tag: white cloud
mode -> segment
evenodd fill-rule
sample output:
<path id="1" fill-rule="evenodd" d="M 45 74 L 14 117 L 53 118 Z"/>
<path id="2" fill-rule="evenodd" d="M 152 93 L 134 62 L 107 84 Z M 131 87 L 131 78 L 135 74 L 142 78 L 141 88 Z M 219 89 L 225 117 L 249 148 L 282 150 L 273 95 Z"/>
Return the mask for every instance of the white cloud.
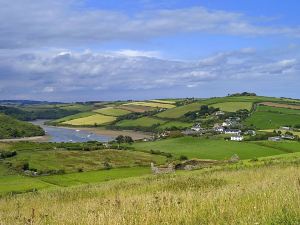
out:
<path id="1" fill-rule="evenodd" d="M 82 1 L 78 0 L 45 0 L 41 1 L 27 0 L 17 0 L 9 2 L 6 0 L 0 0 L 0 44 L 0 48 L 16 48 L 36 46 L 40 47 L 59 46 L 73 46 L 84 45 L 87 43 L 101 43 L 115 40 L 130 41 L 143 40 L 159 36 L 169 36 L 176 33 L 184 33 L 191 32 L 221 34 L 254 36 L 267 35 L 286 35 L 296 37 L 300 37 L 300 27 L 266 25 L 263 20 L 261 23 L 253 18 L 252 19 L 240 13 L 216 10 L 210 10 L 203 7 L 199 7 L 179 9 L 161 10 L 143 11 L 130 16 L 120 12 L 97 9 L 86 9 L 76 6 Z M 136 56 L 133 52 L 128 52 L 124 49 L 124 54 L 130 54 Z"/>

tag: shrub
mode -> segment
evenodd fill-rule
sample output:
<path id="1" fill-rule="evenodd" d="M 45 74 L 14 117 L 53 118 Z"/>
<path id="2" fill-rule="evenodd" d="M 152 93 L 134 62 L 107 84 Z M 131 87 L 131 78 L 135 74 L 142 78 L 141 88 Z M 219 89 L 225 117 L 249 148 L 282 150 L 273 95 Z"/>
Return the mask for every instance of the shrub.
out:
<path id="1" fill-rule="evenodd" d="M 188 160 L 188 157 L 184 155 L 182 155 L 180 156 L 180 160 L 184 161 L 182 160 Z"/>

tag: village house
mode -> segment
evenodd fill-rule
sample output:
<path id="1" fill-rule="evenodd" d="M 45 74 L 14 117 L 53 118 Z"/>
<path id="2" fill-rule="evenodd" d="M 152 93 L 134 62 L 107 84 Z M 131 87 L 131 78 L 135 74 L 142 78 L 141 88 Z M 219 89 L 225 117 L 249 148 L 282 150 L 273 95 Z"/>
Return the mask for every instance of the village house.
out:
<path id="1" fill-rule="evenodd" d="M 287 126 L 284 126 L 280 127 L 280 130 L 286 130 L 289 131 L 294 129 L 292 128 Z"/>
<path id="2" fill-rule="evenodd" d="M 217 111 L 215 114 L 217 116 L 224 115 L 226 114 L 222 111 Z"/>
<path id="3" fill-rule="evenodd" d="M 193 131 L 199 132 L 205 129 L 201 128 L 201 125 L 199 124 L 197 124 L 195 125 L 190 129 Z"/>
<path id="4" fill-rule="evenodd" d="M 226 134 L 240 135 L 241 134 L 241 130 L 233 129 L 227 129 L 223 132 Z"/>
<path id="5" fill-rule="evenodd" d="M 244 139 L 244 137 L 239 135 L 235 136 L 231 136 L 230 140 L 233 141 L 243 141 Z"/>
<path id="6" fill-rule="evenodd" d="M 295 139 L 295 137 L 291 135 L 283 134 L 285 135 L 281 135 L 281 137 L 282 139 L 293 140 Z"/>
<path id="7" fill-rule="evenodd" d="M 223 133 L 225 129 L 223 126 L 221 126 L 217 125 L 219 126 L 214 126 L 213 130 L 216 132 L 218 132 Z"/>
<path id="8" fill-rule="evenodd" d="M 276 137 L 269 137 L 268 140 L 271 141 L 278 142 L 282 140 L 283 139 L 279 136 L 274 136 Z"/>

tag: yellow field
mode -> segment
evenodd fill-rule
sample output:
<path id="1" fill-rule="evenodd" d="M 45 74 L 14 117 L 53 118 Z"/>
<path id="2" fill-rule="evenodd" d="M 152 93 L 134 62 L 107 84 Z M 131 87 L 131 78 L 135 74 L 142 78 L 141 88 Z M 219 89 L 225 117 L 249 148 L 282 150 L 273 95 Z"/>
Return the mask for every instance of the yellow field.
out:
<path id="1" fill-rule="evenodd" d="M 168 108 L 173 108 L 176 106 L 174 105 L 161 103 L 155 102 L 130 102 L 132 103 L 123 104 L 126 105 L 135 105 L 144 106 L 156 108 L 165 108 L 170 109 Z"/>
<path id="2" fill-rule="evenodd" d="M 63 122 L 63 124 L 79 126 L 82 125 L 95 125 L 95 124 L 99 125 L 106 124 L 112 122 L 116 119 L 116 117 L 103 115 L 97 114 L 95 115 L 94 115 L 86 117 L 76 119 Z"/>
<path id="3" fill-rule="evenodd" d="M 175 101 L 163 100 L 159 100 L 153 99 L 155 100 L 150 100 L 150 102 L 160 103 L 167 104 L 175 104 Z"/>
<path id="4" fill-rule="evenodd" d="M 275 130 L 273 129 L 267 129 L 265 130 L 261 130 L 259 131 L 268 132 L 272 132 Z M 296 135 L 300 136 L 300 132 L 294 131 L 287 131 L 293 133 L 295 135 Z M 280 131 L 279 130 L 283 132 L 284 134 L 286 131 L 287 130 L 276 129 L 276 131 Z"/>

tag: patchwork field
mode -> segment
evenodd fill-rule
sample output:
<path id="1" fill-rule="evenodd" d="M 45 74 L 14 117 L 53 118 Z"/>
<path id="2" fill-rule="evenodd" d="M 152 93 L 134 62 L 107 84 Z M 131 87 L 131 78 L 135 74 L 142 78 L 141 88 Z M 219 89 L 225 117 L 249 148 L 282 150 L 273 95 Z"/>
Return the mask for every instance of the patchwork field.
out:
<path id="1" fill-rule="evenodd" d="M 80 113 L 69 116 L 64 117 L 53 121 L 55 123 L 61 123 L 72 120 L 80 118 L 82 118 L 94 115 L 96 114 L 92 112 L 82 112 L 84 113 Z"/>
<path id="2" fill-rule="evenodd" d="M 166 121 L 160 119 L 149 117 L 144 117 L 133 120 L 123 120 L 117 123 L 116 125 L 120 127 L 150 127 L 157 124 L 162 124 L 166 122 Z"/>
<path id="3" fill-rule="evenodd" d="M 241 109 L 246 109 L 250 111 L 252 107 L 252 103 L 250 102 L 223 102 L 225 103 L 220 103 L 209 105 L 215 108 L 220 108 L 220 110 L 228 112 L 235 112 Z"/>
<path id="4" fill-rule="evenodd" d="M 158 102 L 132 102 L 130 103 L 124 104 L 125 106 L 128 105 L 134 105 L 143 106 L 157 108 L 165 108 L 170 109 L 168 108 L 173 108 L 176 106 L 171 104 L 166 104 Z"/>
<path id="5" fill-rule="evenodd" d="M 276 129 L 280 127 L 281 126 L 292 126 L 300 124 L 300 119 L 299 110 L 280 108 L 264 106 L 258 106 L 256 112 L 253 113 L 250 117 L 246 119 L 245 124 L 248 125 L 252 125 L 252 124 L 258 129 Z"/>
<path id="6" fill-rule="evenodd" d="M 130 111 L 122 109 L 110 107 L 106 107 L 108 108 L 105 108 L 94 110 L 94 112 L 109 116 L 114 116 L 116 117 L 124 115 L 131 113 Z"/>
<path id="7" fill-rule="evenodd" d="M 70 125 L 80 126 L 81 125 L 100 125 L 107 124 L 116 120 L 116 117 L 111 116 L 107 116 L 99 114 L 94 114 L 96 115 L 93 115 L 76 119 L 71 120 L 63 122 L 63 124 Z"/>
<path id="8" fill-rule="evenodd" d="M 167 100 L 158 100 L 154 99 L 156 100 L 150 100 L 150 102 L 160 103 L 167 104 L 175 104 L 176 102 L 175 101 Z"/>
<path id="9" fill-rule="evenodd" d="M 183 137 L 179 138 L 175 138 L 152 142 L 140 142 L 133 145 L 137 150 L 144 150 L 148 151 L 153 150 L 158 150 L 163 152 L 167 152 L 178 156 L 184 155 L 190 158 L 213 159 L 221 160 L 230 158 L 232 155 L 236 154 L 242 159 L 250 159 L 256 157 L 261 157 L 286 153 L 285 149 L 279 149 L 267 146 L 260 145 L 262 143 L 250 142 L 236 142 L 220 140 L 205 139 L 201 138 L 187 137 Z M 286 143 L 287 147 L 291 146 L 291 151 L 295 150 L 292 144 Z M 297 143 L 299 148 L 298 151 L 300 151 L 300 143 Z"/>

